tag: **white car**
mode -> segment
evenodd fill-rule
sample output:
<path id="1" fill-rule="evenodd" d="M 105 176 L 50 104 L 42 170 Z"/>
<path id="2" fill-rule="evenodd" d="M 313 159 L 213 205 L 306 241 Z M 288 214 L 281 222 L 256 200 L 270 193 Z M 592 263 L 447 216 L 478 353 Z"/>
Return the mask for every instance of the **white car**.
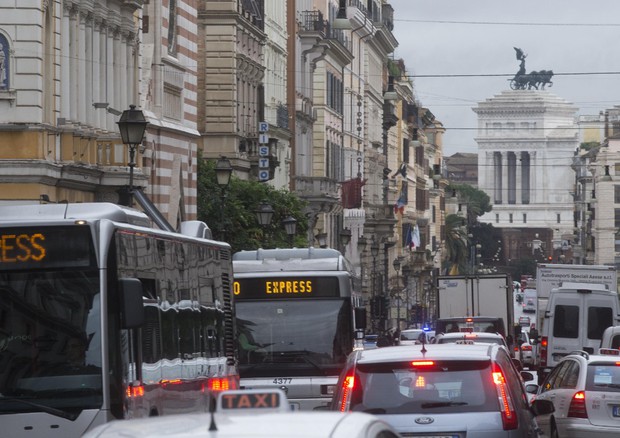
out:
<path id="1" fill-rule="evenodd" d="M 535 365 L 533 347 L 530 340 L 528 332 L 522 331 L 517 341 L 517 345 L 515 347 L 519 354 L 518 357 L 522 362 L 523 366 L 527 367 L 531 367 Z"/>
<path id="2" fill-rule="evenodd" d="M 548 437 L 616 437 L 620 436 L 620 350 L 600 349 L 598 354 L 589 354 L 583 351 L 573 353 L 564 357 L 545 379 L 538 390 L 535 400 L 548 400 L 554 403 L 555 412 L 537 416 L 538 425 Z"/>
<path id="3" fill-rule="evenodd" d="M 325 411 L 290 411 L 288 401 L 283 391 L 277 390 L 245 390 L 225 391 L 219 395 L 215 412 L 175 415 L 115 421 L 99 426 L 84 435 L 83 438 L 218 438 L 258 438 L 263 437 L 278 438 L 303 437 L 312 438 L 399 438 L 398 433 L 385 422 L 372 415 L 364 413 L 344 413 Z"/>
<path id="4" fill-rule="evenodd" d="M 401 331 L 400 336 L 399 345 L 410 345 L 421 344 L 423 340 L 425 343 L 430 343 L 434 340 L 435 332 L 422 329 L 407 329 Z"/>

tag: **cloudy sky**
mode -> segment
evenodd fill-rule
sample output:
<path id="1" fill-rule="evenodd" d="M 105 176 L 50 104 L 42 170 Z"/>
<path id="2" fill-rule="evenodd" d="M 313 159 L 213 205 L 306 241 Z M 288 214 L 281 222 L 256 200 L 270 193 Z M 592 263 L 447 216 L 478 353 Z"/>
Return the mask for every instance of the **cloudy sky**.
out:
<path id="1" fill-rule="evenodd" d="M 520 67 L 513 47 L 521 48 L 527 56 L 525 65 L 527 72 L 535 70 L 554 70 L 553 86 L 547 90 L 574 104 L 580 114 L 591 115 L 620 104 L 620 0 L 390 0 L 394 13 L 394 34 L 400 45 L 393 56 L 403 59 L 412 78 L 419 102 L 430 109 L 447 129 L 444 139 L 444 156 L 459 152 L 477 152 L 475 139 L 477 119 L 472 109 L 477 103 L 509 89 L 509 80 Z"/>

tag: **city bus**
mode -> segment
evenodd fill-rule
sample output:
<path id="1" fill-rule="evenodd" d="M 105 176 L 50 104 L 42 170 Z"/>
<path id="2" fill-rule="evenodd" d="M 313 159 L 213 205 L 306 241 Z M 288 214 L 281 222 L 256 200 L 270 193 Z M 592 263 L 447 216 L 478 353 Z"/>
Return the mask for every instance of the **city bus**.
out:
<path id="1" fill-rule="evenodd" d="M 309 410 L 326 408 L 330 403 L 338 377 L 348 356 L 358 344 L 362 348 L 363 331 L 366 323 L 365 309 L 361 305 L 361 297 L 352 289 L 354 274 L 350 264 L 336 249 L 310 247 L 306 248 L 262 249 L 238 252 L 233 255 L 234 281 L 233 288 L 238 336 L 240 388 L 251 389 L 280 388 L 285 391 L 292 409 Z"/>
<path id="2" fill-rule="evenodd" d="M 63 204 L 0 206 L 0 419 L 3 437 L 78 437 L 96 426 L 115 419 L 143 417 L 207 410 L 211 397 L 217 390 L 238 388 L 239 380 L 236 363 L 234 308 L 232 293 L 232 254 L 229 244 L 208 239 L 210 232 L 204 223 L 196 221 L 183 222 L 180 232 L 158 229 L 149 216 L 140 211 L 108 203 Z"/>

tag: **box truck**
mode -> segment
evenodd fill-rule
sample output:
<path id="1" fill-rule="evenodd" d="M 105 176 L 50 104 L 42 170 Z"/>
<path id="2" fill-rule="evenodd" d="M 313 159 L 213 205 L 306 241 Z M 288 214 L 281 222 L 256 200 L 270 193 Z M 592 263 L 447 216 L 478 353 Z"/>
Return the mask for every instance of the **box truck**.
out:
<path id="1" fill-rule="evenodd" d="M 512 334 L 514 325 L 513 286 L 509 274 L 483 274 L 468 276 L 438 276 L 437 293 L 438 319 L 466 317 L 487 317 L 498 318 L 503 326 L 502 333 L 505 337 Z"/>

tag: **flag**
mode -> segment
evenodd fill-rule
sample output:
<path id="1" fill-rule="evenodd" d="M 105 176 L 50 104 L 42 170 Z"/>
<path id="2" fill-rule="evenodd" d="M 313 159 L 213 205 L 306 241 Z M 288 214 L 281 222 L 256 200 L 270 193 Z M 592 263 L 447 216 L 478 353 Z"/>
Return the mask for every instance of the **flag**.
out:
<path id="1" fill-rule="evenodd" d="M 409 226 L 408 225 L 407 230 L 405 242 L 405 248 L 410 250 L 412 249 L 413 241 L 413 228 L 410 223 Z"/>
<path id="2" fill-rule="evenodd" d="M 361 190 L 367 181 L 362 179 L 358 177 L 342 182 L 341 185 L 341 199 L 343 208 L 361 208 L 362 198 L 362 194 Z"/>
<path id="3" fill-rule="evenodd" d="M 394 206 L 394 213 L 396 214 L 398 213 L 403 214 L 404 210 L 405 205 L 406 207 L 407 202 L 406 198 L 401 194 L 401 195 Z"/>
<path id="4" fill-rule="evenodd" d="M 389 178 L 394 179 L 397 175 L 401 175 L 403 178 L 407 178 L 407 165 L 404 161 L 399 167 L 398 170 Z"/>
<path id="5" fill-rule="evenodd" d="M 420 237 L 420 231 L 418 225 L 416 224 L 413 231 L 412 242 L 412 249 L 418 248 L 421 246 Z"/>

